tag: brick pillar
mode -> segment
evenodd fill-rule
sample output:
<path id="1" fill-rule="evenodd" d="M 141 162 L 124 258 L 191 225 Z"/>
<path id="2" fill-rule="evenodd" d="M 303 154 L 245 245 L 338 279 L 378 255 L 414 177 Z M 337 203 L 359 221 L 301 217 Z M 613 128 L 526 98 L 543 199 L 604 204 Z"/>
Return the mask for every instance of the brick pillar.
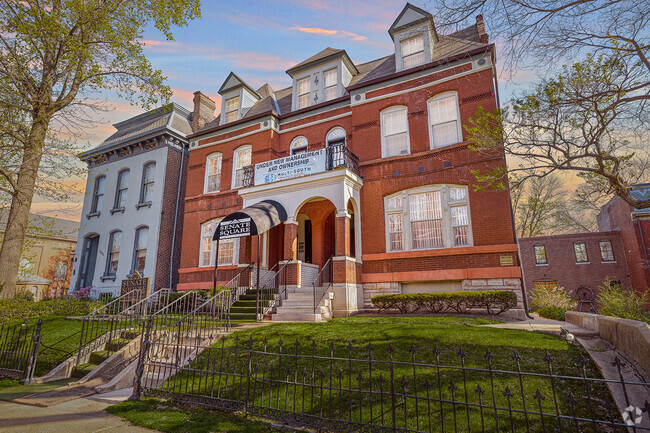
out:
<path id="1" fill-rule="evenodd" d="M 335 257 L 340 258 L 350 256 L 350 248 L 351 244 L 350 239 L 350 214 L 345 210 L 338 210 L 336 216 L 336 230 Z M 346 260 L 333 260 L 333 283 L 347 283 L 349 279 L 353 275 L 350 275 L 349 268 Z"/>
<path id="2" fill-rule="evenodd" d="M 284 245 L 283 260 L 290 260 L 294 262 L 287 265 L 287 279 L 286 284 L 296 286 L 300 284 L 300 263 L 296 261 L 297 257 L 297 242 L 298 226 L 296 222 L 290 222 L 288 221 L 284 223 Z"/>
<path id="3" fill-rule="evenodd" d="M 251 263 L 252 259 L 251 250 L 251 242 L 252 236 L 245 237 L 241 238 L 240 239 L 239 262 L 239 263 L 244 264 Z"/>

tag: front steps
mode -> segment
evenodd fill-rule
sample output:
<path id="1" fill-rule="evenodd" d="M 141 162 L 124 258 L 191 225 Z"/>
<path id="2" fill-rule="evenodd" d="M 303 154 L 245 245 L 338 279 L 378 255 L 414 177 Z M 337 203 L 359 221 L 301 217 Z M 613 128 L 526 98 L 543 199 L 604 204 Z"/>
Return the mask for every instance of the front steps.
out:
<path id="1" fill-rule="evenodd" d="M 314 296 L 312 287 L 297 287 L 299 288 L 289 289 L 287 295 L 287 299 L 282 299 L 272 316 L 272 320 L 277 321 L 303 321 L 316 322 L 328 320 L 332 317 L 332 302 L 334 295 L 332 291 L 328 291 L 320 302 L 315 312 L 314 309 Z"/>

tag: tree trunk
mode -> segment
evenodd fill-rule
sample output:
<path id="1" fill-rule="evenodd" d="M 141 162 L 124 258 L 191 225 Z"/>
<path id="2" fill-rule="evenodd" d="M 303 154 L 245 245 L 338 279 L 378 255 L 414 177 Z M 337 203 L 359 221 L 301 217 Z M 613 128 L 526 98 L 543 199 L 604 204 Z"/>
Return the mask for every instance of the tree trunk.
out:
<path id="1" fill-rule="evenodd" d="M 28 225 L 29 214 L 34 194 L 38 171 L 43 152 L 44 142 L 48 126 L 49 120 L 41 118 L 33 121 L 28 144 L 25 148 L 23 158 L 16 182 L 17 188 L 12 200 L 0 254 L 0 284 L 3 288 L 3 296 L 10 296 L 14 294 L 25 237 L 25 233 Z"/>

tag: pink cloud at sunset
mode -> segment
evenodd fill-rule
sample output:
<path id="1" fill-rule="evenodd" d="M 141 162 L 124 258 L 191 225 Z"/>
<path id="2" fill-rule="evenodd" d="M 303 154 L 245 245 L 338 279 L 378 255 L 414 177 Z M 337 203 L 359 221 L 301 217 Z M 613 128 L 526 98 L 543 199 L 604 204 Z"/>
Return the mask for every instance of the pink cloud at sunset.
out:
<path id="1" fill-rule="evenodd" d="M 292 28 L 292 30 L 296 30 L 301 32 L 315 34 L 331 36 L 342 37 L 348 37 L 356 41 L 364 41 L 368 39 L 366 36 L 359 35 L 348 31 L 340 30 L 327 29 L 315 27 L 303 27 L 297 26 Z"/>

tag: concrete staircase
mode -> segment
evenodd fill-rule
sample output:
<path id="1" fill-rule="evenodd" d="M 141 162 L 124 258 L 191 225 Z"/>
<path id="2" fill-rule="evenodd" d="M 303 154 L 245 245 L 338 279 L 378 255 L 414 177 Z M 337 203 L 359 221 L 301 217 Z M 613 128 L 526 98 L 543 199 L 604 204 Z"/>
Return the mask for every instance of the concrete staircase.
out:
<path id="1" fill-rule="evenodd" d="M 276 310 L 272 315 L 272 320 L 277 321 L 307 321 L 316 322 L 328 320 L 332 317 L 332 301 L 335 294 L 330 290 L 327 292 L 314 312 L 314 296 L 312 287 L 287 288 L 287 299 L 282 299 Z"/>

